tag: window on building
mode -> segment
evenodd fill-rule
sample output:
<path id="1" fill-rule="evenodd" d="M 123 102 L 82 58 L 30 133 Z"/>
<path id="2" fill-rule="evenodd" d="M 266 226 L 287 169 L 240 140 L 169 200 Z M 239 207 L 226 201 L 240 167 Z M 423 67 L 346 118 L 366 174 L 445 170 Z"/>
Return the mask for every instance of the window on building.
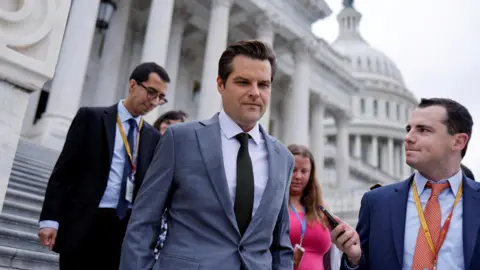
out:
<path id="1" fill-rule="evenodd" d="M 364 114 L 365 114 L 365 109 L 366 111 L 365 104 L 365 100 L 366 99 L 362 98 L 360 100 L 361 113 Z"/>
<path id="2" fill-rule="evenodd" d="M 361 159 L 364 163 L 368 163 L 368 152 L 369 154 L 368 144 L 364 143 L 362 143 L 361 148 Z"/>
<path id="3" fill-rule="evenodd" d="M 401 114 L 400 110 L 400 106 L 398 103 L 396 106 L 396 118 L 398 122 L 400 119 L 400 114 Z"/>
<path id="4" fill-rule="evenodd" d="M 377 154 L 377 168 L 384 168 L 384 164 L 382 163 L 384 163 L 382 157 L 382 148 L 380 147 L 378 147 Z"/>
<path id="5" fill-rule="evenodd" d="M 378 102 L 379 101 L 375 100 L 373 102 L 373 107 L 374 115 L 377 116 L 378 114 Z"/>
<path id="6" fill-rule="evenodd" d="M 389 101 L 386 101 L 385 108 L 386 117 L 389 118 L 390 118 L 390 105 Z"/>

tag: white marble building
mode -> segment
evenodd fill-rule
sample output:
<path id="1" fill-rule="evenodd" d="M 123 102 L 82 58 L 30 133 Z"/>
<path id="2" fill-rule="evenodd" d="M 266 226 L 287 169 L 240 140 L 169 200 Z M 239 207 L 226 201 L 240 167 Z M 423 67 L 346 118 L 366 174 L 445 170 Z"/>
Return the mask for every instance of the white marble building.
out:
<path id="1" fill-rule="evenodd" d="M 109 20 L 109 0 L 77 0 L 73 1 L 54 79 L 45 85 L 43 91 L 31 94 L 22 130 L 23 138 L 59 151 L 62 147 L 69 124 L 80 106 L 111 105 L 126 95 L 128 76 L 134 66 L 144 61 L 154 61 L 167 68 L 172 80 L 169 88 L 167 105 L 147 115 L 146 120 L 152 123 L 163 111 L 173 108 L 186 110 L 192 119 L 210 118 L 221 106 L 216 84 L 218 58 L 228 43 L 243 39 L 259 39 L 272 44 L 277 54 L 279 65 L 273 86 L 271 107 L 260 122 L 274 135 L 286 144 L 297 143 L 311 146 L 319 165 L 319 177 L 330 205 L 335 212 L 355 223 L 359 205 L 359 196 L 375 183 L 392 183 L 402 178 L 410 169 L 403 165 L 402 138 L 407 113 L 417 102 L 404 85 L 401 74 L 392 61 L 368 45 L 361 37 L 358 31 L 360 15 L 353 7 L 346 7 L 338 16 L 341 31 L 338 40 L 332 45 L 312 34 L 311 25 L 333 13 L 325 0 L 116 0 L 116 9 Z M 103 18 L 109 23 L 107 28 L 96 20 Z"/>

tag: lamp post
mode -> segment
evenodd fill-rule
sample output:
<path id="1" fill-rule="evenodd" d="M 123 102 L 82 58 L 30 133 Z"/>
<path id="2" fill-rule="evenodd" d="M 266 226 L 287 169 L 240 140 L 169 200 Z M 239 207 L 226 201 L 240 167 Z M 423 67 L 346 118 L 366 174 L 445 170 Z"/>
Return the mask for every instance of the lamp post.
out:
<path id="1" fill-rule="evenodd" d="M 99 47 L 99 56 L 101 56 L 103 51 L 105 37 L 105 33 L 106 29 L 108 29 L 110 21 L 116 8 L 117 8 L 116 3 L 111 0 L 102 0 L 100 3 L 99 9 L 97 17 L 96 26 L 101 32 L 102 36 L 101 39 L 101 43 Z"/>
<path id="2" fill-rule="evenodd" d="M 100 3 L 97 19 L 96 25 L 98 29 L 104 30 L 108 28 L 110 20 L 111 20 L 113 13 L 116 9 L 117 7 L 115 3 L 111 0 L 102 0 Z"/>

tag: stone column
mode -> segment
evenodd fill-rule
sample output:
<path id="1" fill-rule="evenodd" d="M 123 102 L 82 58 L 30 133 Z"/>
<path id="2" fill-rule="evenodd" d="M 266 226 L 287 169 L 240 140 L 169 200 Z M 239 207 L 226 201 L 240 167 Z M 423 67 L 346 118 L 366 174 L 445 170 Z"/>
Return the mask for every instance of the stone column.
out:
<path id="1" fill-rule="evenodd" d="M 371 157 L 370 164 L 375 167 L 378 167 L 379 163 L 378 156 L 378 137 L 376 136 L 372 136 L 371 139 Z"/>
<path id="2" fill-rule="evenodd" d="M 401 162 L 400 164 L 401 158 L 401 150 L 399 145 L 395 144 L 394 149 L 394 176 L 397 177 L 402 177 Z"/>
<path id="3" fill-rule="evenodd" d="M 312 126 L 310 140 L 311 149 L 314 155 L 316 162 L 317 173 L 317 177 L 321 178 L 323 174 L 324 164 L 324 146 L 325 142 L 324 137 L 324 125 L 325 105 L 319 97 L 315 97 L 313 101 L 312 108 Z"/>
<path id="4" fill-rule="evenodd" d="M 218 92 L 216 80 L 218 73 L 218 62 L 227 45 L 230 11 L 233 1 L 234 0 L 212 0 L 209 26 L 205 51 L 204 57 L 203 70 L 201 82 L 201 87 L 198 105 L 197 119 L 207 119 L 211 117 L 222 108 L 221 97 Z"/>
<path id="5" fill-rule="evenodd" d="M 274 42 L 275 32 L 279 25 L 277 20 L 264 13 L 261 13 L 254 18 L 255 24 L 257 28 L 256 39 L 266 43 L 272 47 Z M 263 116 L 260 120 L 260 123 L 267 133 L 271 132 L 269 129 L 270 123 L 270 114 L 271 114 L 270 110 L 271 105 L 269 103 Z M 270 100 L 272 100 L 272 96 Z M 273 96 L 273 91 L 272 94 Z"/>
<path id="6" fill-rule="evenodd" d="M 168 102 L 160 108 L 161 113 L 174 109 L 175 105 L 176 93 L 178 93 L 177 84 L 178 79 L 179 67 L 182 51 L 182 43 L 184 30 L 190 16 L 190 13 L 187 11 L 186 6 L 179 6 L 174 12 L 169 42 L 166 69 L 170 77 L 171 81 L 168 87 L 167 98 Z"/>
<path id="7" fill-rule="evenodd" d="M 189 119 L 194 119 L 196 115 L 196 105 L 193 101 L 193 88 L 192 77 L 189 70 L 195 70 L 195 66 L 197 58 L 194 52 L 189 50 L 183 50 L 182 53 L 181 66 L 178 70 L 177 82 L 176 85 L 175 101 L 174 108 L 186 111 L 189 115 Z"/>
<path id="8" fill-rule="evenodd" d="M 48 5 L 46 1 L 20 1 L 0 1 L 0 13 L 5 16 L 0 17 L 0 33 L 2 33 L 0 49 L 0 129 L 2 136 L 0 136 L 0 212 L 3 205 L 6 191 L 17 147 L 30 93 L 40 90 L 46 81 L 52 78 L 55 70 L 71 2 L 70 0 L 59 1 L 56 5 Z M 81 1 L 75 1 L 76 5 L 72 9 L 78 10 L 78 6 L 89 7 L 88 12 L 94 10 L 96 17 L 96 10 L 90 1 L 87 5 Z M 7 259 L 15 264 L 15 256 Z M 38 35 L 25 35 L 25 33 L 38 33 Z M 22 12 L 17 12 L 17 7 L 22 7 Z M 46 24 L 47 28 L 42 29 Z"/>
<path id="9" fill-rule="evenodd" d="M 387 166 L 388 172 L 392 175 L 394 175 L 394 143 L 393 138 L 388 138 L 388 145 L 387 147 L 388 151 L 387 162 L 388 168 Z"/>
<path id="10" fill-rule="evenodd" d="M 132 3 L 132 0 L 119 0 L 116 12 L 113 14 L 110 26 L 106 31 L 105 35 L 105 39 L 102 50 L 102 55 L 100 59 L 99 75 L 97 82 L 97 86 L 94 92 L 93 104 L 99 106 L 109 106 L 116 103 L 119 95 L 118 82 L 120 79 L 120 72 L 122 65 L 123 54 L 129 23 L 129 16 Z"/>
<path id="11" fill-rule="evenodd" d="M 406 153 L 403 141 L 402 140 L 401 149 L 401 157 L 403 166 L 402 167 L 402 176 L 405 178 L 409 177 L 412 171 L 410 166 L 406 163 Z"/>
<path id="12" fill-rule="evenodd" d="M 147 24 L 147 28 L 144 41 L 142 58 L 141 62 L 154 62 L 165 68 L 167 59 L 168 49 L 171 27 L 172 17 L 174 10 L 174 0 L 152 0 Z M 155 109 L 143 117 L 148 123 L 153 124 L 161 114 L 161 107 Z"/>
<path id="13" fill-rule="evenodd" d="M 93 0 L 91 1 L 73 1 L 68 19 L 68 23 L 65 32 L 59 58 L 51 88 L 46 110 L 33 131 L 33 140 L 45 146 L 58 151 L 62 149 L 71 121 L 75 115 L 79 107 L 87 67 L 94 33 L 100 0 Z"/>
<path id="14" fill-rule="evenodd" d="M 35 118 L 38 105 L 40 97 L 42 91 L 41 90 L 33 92 L 29 95 L 29 99 L 27 103 L 27 108 L 24 119 L 22 125 L 22 136 L 28 136 L 29 131 L 30 131 L 33 126 L 33 122 Z"/>
<path id="15" fill-rule="evenodd" d="M 152 61 L 162 66 L 165 66 L 168 51 L 168 47 L 171 27 L 172 17 L 174 9 L 174 0 L 152 0 L 151 2 L 149 14 L 143 48 L 142 62 L 147 62 Z"/>
<path id="16" fill-rule="evenodd" d="M 354 147 L 355 145 L 354 152 L 354 157 L 358 159 L 362 159 L 362 150 L 361 139 L 361 135 L 357 134 L 356 136 L 355 134 L 355 140 Z"/>
<path id="17" fill-rule="evenodd" d="M 295 63 L 295 70 L 292 79 L 290 94 L 286 102 L 287 107 L 285 120 L 286 124 L 285 131 L 285 141 L 286 145 L 295 143 L 296 144 L 302 144 L 308 146 L 309 142 L 309 109 L 310 87 L 310 79 L 311 65 L 310 61 L 312 49 L 313 49 L 306 40 L 296 40 L 292 46 Z"/>
<path id="18" fill-rule="evenodd" d="M 344 188 L 350 180 L 349 178 L 350 174 L 349 169 L 349 133 L 348 129 L 349 119 L 345 113 L 340 112 L 334 115 L 337 132 L 336 138 L 337 150 L 337 155 L 335 160 L 336 164 L 337 187 Z"/>

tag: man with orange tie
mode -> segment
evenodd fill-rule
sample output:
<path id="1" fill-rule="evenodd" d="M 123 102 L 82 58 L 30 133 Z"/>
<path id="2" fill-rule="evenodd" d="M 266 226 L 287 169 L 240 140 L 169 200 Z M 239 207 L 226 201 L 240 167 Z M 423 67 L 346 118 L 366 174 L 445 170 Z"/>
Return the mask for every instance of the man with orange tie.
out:
<path id="1" fill-rule="evenodd" d="M 332 240 L 344 254 L 341 269 L 398 270 L 406 269 L 421 270 L 427 269 L 448 270 L 464 269 L 473 270 L 480 270 L 480 246 L 478 233 L 480 222 L 480 184 L 465 176 L 460 167 L 461 161 L 465 154 L 472 131 L 473 121 L 471 115 L 465 107 L 453 100 L 441 98 L 423 99 L 413 112 L 406 128 L 405 147 L 407 164 L 416 169 L 415 173 L 404 181 L 375 189 L 368 192 L 362 198 L 359 220 L 356 231 L 339 220 L 340 225 L 331 232 Z"/>

